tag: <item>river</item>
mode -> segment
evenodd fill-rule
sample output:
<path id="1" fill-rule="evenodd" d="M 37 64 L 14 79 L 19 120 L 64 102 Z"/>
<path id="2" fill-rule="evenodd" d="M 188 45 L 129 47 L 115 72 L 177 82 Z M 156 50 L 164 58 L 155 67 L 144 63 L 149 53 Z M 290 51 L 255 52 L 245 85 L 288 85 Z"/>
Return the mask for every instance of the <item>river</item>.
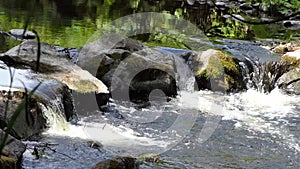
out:
<path id="1" fill-rule="evenodd" d="M 103 115 L 102 113 L 92 115 L 88 117 L 82 117 L 78 125 L 65 124 L 54 120 L 50 122 L 52 127 L 45 133 L 45 137 L 39 143 L 29 142 L 29 149 L 24 155 L 24 168 L 66 168 L 88 168 L 101 159 L 112 157 L 116 154 L 127 155 L 136 155 L 153 152 L 160 153 L 160 163 L 144 163 L 140 168 L 295 168 L 299 168 L 300 139 L 299 124 L 300 98 L 296 96 L 283 94 L 279 89 L 275 89 L 269 94 L 260 93 L 252 88 L 244 92 L 226 95 L 216 92 L 206 91 L 192 92 L 183 92 L 176 98 L 165 104 L 157 103 L 149 107 L 141 109 L 136 109 L 123 103 L 110 103 L 111 109 L 117 109 L 119 113 L 126 117 L 130 116 L 131 121 L 118 118 L 107 113 Z M 166 132 L 183 111 L 187 108 L 196 113 L 194 124 L 190 131 L 183 135 L 179 133 L 176 137 L 171 133 Z M 96 133 L 100 136 L 96 138 L 104 145 L 104 150 L 99 151 L 88 147 L 86 141 L 96 137 L 90 133 L 94 129 L 99 129 Z M 33 146 L 42 147 L 46 145 L 56 151 L 44 148 L 45 157 L 38 160 L 31 153 Z M 147 113 L 154 117 L 152 121 L 141 123 L 131 119 L 142 118 Z M 187 120 L 181 123 L 192 122 Z"/>
<path id="2" fill-rule="evenodd" d="M 160 159 L 158 163 L 145 162 L 141 164 L 140 168 L 203 168 L 211 169 L 216 168 L 300 168 L 300 97 L 292 94 L 287 94 L 277 88 L 267 94 L 252 88 L 241 92 L 226 94 L 205 90 L 191 92 L 191 86 L 186 86 L 175 98 L 161 99 L 154 99 L 149 106 L 140 107 L 131 103 L 111 99 L 104 112 L 99 110 L 92 112 L 80 109 L 78 113 L 79 120 L 77 124 L 70 124 L 50 110 L 44 110 L 50 127 L 39 141 L 24 141 L 27 145 L 27 149 L 23 156 L 22 166 L 26 169 L 37 168 L 45 169 L 60 168 L 90 168 L 103 159 L 108 159 L 120 155 L 131 155 L 137 157 L 143 154 L 155 153 L 159 155 Z M 69 47 L 82 47 L 94 33 L 104 25 L 120 17 L 137 12 L 142 9 L 147 10 L 162 10 L 154 5 L 142 3 L 142 7 L 137 5 L 139 1 L 131 1 L 122 6 L 122 1 L 104 1 L 98 2 L 90 0 L 84 1 L 65 1 L 61 3 L 54 0 L 45 0 L 35 4 L 30 2 L 4 1 L 0 3 L 1 30 L 7 31 L 14 28 L 21 28 L 25 26 L 27 15 L 29 19 L 29 28 L 34 29 L 39 33 L 41 40 L 51 44 Z M 1 41 L 1 53 L 15 45 L 15 41 Z M 98 149 L 89 147 L 89 140 L 97 140 L 105 147 Z M 37 148 L 41 155 L 38 160 L 32 152 Z M 169 10 L 176 10 L 178 6 L 172 5 Z M 37 4 L 43 8 L 37 8 Z"/>

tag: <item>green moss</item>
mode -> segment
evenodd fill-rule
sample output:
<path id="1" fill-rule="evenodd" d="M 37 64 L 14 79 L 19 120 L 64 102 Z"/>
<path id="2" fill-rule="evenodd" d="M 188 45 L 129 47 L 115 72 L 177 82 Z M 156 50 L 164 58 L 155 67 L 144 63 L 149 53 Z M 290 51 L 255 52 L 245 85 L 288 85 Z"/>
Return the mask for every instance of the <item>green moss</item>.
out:
<path id="1" fill-rule="evenodd" d="M 237 65 L 232 57 L 228 54 L 218 50 L 212 50 L 211 53 L 205 54 L 206 56 L 204 57 L 209 57 L 208 63 L 204 70 L 203 69 L 199 70 L 200 69 L 196 70 L 196 75 L 198 79 L 205 79 L 209 81 L 211 81 L 213 78 L 215 82 L 217 82 L 219 87 L 224 88 L 228 91 L 232 89 L 242 89 L 246 86 L 245 85 L 242 79 L 242 75 L 240 73 L 238 65 Z"/>
<path id="2" fill-rule="evenodd" d="M 232 58 L 232 57 L 220 51 L 218 51 L 217 54 L 217 56 L 220 60 L 226 72 L 227 71 L 231 71 L 236 73 L 240 72 L 238 70 L 238 68 L 236 64 Z"/>
<path id="3" fill-rule="evenodd" d="M 207 79 L 212 78 L 219 78 L 223 75 L 225 71 L 231 71 L 235 73 L 239 73 L 238 68 L 236 64 L 233 60 L 232 57 L 220 51 L 216 51 L 216 55 L 209 58 L 209 62 L 205 70 L 197 72 L 198 76 L 205 76 Z"/>
<path id="4" fill-rule="evenodd" d="M 223 66 L 219 59 L 215 57 L 210 57 L 209 60 L 209 62 L 205 70 L 204 70 L 200 72 L 199 71 L 199 75 L 204 77 L 208 79 L 212 78 L 216 79 L 220 77 L 224 74 L 223 67 Z"/>
<path id="5" fill-rule="evenodd" d="M 292 68 L 299 67 L 300 65 L 300 59 L 298 59 L 298 58 L 286 55 L 283 55 L 281 61 L 283 64 L 284 65 L 289 65 L 291 69 Z"/>
<path id="6" fill-rule="evenodd" d="M 87 80 L 80 80 L 82 81 L 74 82 L 73 83 L 76 88 L 76 91 L 86 93 L 90 92 L 94 92 L 96 90 L 96 86 L 91 81 Z"/>

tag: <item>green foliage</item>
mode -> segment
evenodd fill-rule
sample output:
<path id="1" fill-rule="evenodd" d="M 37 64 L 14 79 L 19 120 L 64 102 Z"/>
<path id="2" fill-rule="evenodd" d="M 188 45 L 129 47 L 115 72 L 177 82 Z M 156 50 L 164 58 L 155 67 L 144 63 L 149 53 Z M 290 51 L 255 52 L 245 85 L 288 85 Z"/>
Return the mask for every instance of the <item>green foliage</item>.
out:
<path id="1" fill-rule="evenodd" d="M 166 35 L 167 34 L 157 33 L 159 34 L 154 34 L 150 35 L 150 38 L 145 43 L 151 47 L 162 46 L 166 47 L 179 48 L 184 49 L 188 49 L 185 45 L 183 41 L 183 39 L 186 37 L 182 34 L 178 36 Z"/>
<path id="2" fill-rule="evenodd" d="M 300 9 L 300 1 L 298 0 L 258 0 L 260 1 L 254 0 L 247 0 L 246 2 L 250 4 L 255 4 L 257 5 L 264 4 L 266 7 L 275 9 L 276 10 L 280 13 L 283 14 L 285 14 L 297 11 Z"/>
<path id="3" fill-rule="evenodd" d="M 56 45 L 70 47 L 78 47 L 83 46 L 96 31 L 103 28 L 103 26 L 118 18 L 134 13 L 152 11 L 170 13 L 181 19 L 197 18 L 197 13 L 190 13 L 187 5 L 178 1 L 165 0 L 154 2 L 150 1 L 130 0 L 126 2 L 119 0 L 106 0 L 102 1 L 92 0 L 75 0 L 68 2 L 63 1 L 59 2 L 47 0 L 39 1 L 13 0 L 4 0 L 0 2 L 0 11 L 4 13 L 0 15 L 0 30 L 6 31 L 17 28 L 21 28 L 29 17 L 30 21 L 27 28 L 36 30 L 39 34 L 41 41 Z M 250 26 L 229 18 L 225 19 L 220 12 L 215 9 L 210 9 L 213 11 L 209 16 L 210 22 L 202 30 L 207 30 L 207 35 L 227 38 L 253 40 L 252 30 L 256 37 L 263 38 L 278 37 L 284 39 L 293 39 L 297 33 L 289 31 L 281 35 L 277 33 L 282 30 L 278 28 L 265 29 L 268 26 Z M 282 16 L 300 10 L 300 1 L 296 0 L 247 0 L 246 2 L 255 6 L 260 6 L 264 5 L 272 10 L 271 16 L 274 10 Z M 159 30 L 167 32 L 162 32 L 165 36 L 155 32 L 150 38 L 148 43 L 152 46 L 164 46 L 185 48 L 181 44 L 182 32 L 174 36 L 177 32 L 170 33 L 168 25 L 156 25 Z M 231 8 L 228 13 L 241 15 L 246 19 L 254 20 L 237 8 Z M 122 28 L 129 30 L 132 25 L 129 20 L 127 25 Z M 60 5 L 65 5 L 69 6 L 70 10 L 65 11 Z M 17 45 L 8 41 L 6 44 L 10 47 Z M 173 41 L 179 37 L 178 43 Z M 155 24 L 152 20 L 150 24 Z M 40 8 L 35 7 L 40 5 Z"/>
<path id="4" fill-rule="evenodd" d="M 274 37 L 279 30 L 280 30 L 279 26 L 275 27 L 275 26 L 273 27 L 269 25 L 255 25 L 257 26 L 253 26 L 252 29 L 253 30 L 255 35 L 260 38 L 269 38 Z"/>
<path id="5" fill-rule="evenodd" d="M 221 17 L 216 13 L 218 12 L 213 12 L 211 16 L 212 18 L 212 28 L 214 28 L 215 29 L 210 29 L 207 33 L 208 36 L 218 36 L 235 39 L 243 39 L 250 40 L 253 38 L 250 32 L 246 32 L 248 31 L 246 30 L 248 27 L 247 25 L 235 20 L 230 18 L 224 19 L 222 20 L 224 21 L 220 21 L 219 17 Z"/>

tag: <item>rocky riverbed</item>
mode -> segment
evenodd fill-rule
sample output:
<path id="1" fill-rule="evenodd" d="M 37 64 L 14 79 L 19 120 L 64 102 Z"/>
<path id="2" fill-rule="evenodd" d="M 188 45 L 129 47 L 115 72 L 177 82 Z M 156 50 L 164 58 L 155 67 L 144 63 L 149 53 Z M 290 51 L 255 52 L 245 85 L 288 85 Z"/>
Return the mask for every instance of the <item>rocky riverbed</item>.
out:
<path id="1" fill-rule="evenodd" d="M 299 45 L 287 44 L 279 46 L 263 46 L 264 43 L 228 40 L 223 40 L 215 44 L 211 44 L 210 48 L 202 51 L 196 51 L 161 47 L 153 48 L 148 47 L 140 42 L 129 38 L 124 38 L 114 43 L 115 35 L 105 36 L 105 41 L 93 42 L 79 49 L 59 47 L 44 43 L 39 43 L 33 40 L 25 40 L 19 45 L 0 55 L 0 64 L 1 90 L 0 94 L 1 102 L 0 106 L 1 134 L 2 138 L 19 105 L 25 100 L 23 109 L 15 120 L 15 124 L 9 132 L 8 138 L 4 147 L 0 165 L 14 167 L 21 166 L 22 154 L 25 150 L 25 145 L 19 140 L 39 140 L 40 134 L 48 128 L 47 122 L 51 116 L 59 116 L 75 124 L 78 120 L 74 103 L 72 91 L 82 93 L 90 93 L 96 95 L 98 105 L 100 108 L 106 105 L 110 97 L 119 100 L 129 100 L 147 107 L 151 93 L 155 88 L 163 91 L 167 97 L 176 97 L 181 80 L 178 76 L 181 70 L 178 63 L 184 63 L 189 67 L 195 78 L 195 84 L 197 90 L 210 90 L 228 93 L 242 91 L 252 87 L 267 93 L 278 87 L 287 93 L 300 94 L 300 78 L 299 74 L 300 56 Z M 114 163 L 129 168 L 136 165 L 133 158 L 115 158 L 108 162 L 102 162 L 96 165 L 95 168 Z M 52 109 L 53 115 L 45 114 L 46 109 Z M 105 43 L 111 43 L 115 44 L 110 48 L 105 48 Z M 40 56 L 39 69 L 36 70 L 38 54 Z M 33 94 L 29 95 L 31 90 L 35 90 Z"/>

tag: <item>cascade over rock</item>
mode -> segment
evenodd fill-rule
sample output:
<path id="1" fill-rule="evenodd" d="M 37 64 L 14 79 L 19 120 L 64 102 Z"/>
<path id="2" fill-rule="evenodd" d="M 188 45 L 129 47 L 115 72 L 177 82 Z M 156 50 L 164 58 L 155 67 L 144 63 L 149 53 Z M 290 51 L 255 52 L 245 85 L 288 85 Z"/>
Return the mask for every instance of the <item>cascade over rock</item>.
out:
<path id="1" fill-rule="evenodd" d="M 21 112 L 17 118 L 12 131 L 9 133 L 16 138 L 27 138 L 40 133 L 47 127 L 47 118 L 45 112 L 46 110 L 51 109 L 55 113 L 62 117 L 64 117 L 67 121 L 76 120 L 76 114 L 74 109 L 73 100 L 71 92 L 66 85 L 63 84 L 54 80 L 45 79 L 41 74 L 36 74 L 28 70 L 9 68 L 1 61 L 0 62 L 0 76 L 3 78 L 0 82 L 0 113 L 1 129 L 5 128 L 11 119 L 17 108 L 28 93 L 41 83 L 41 84 L 27 101 Z M 10 79 L 9 69 L 13 74 L 12 78 Z"/>

